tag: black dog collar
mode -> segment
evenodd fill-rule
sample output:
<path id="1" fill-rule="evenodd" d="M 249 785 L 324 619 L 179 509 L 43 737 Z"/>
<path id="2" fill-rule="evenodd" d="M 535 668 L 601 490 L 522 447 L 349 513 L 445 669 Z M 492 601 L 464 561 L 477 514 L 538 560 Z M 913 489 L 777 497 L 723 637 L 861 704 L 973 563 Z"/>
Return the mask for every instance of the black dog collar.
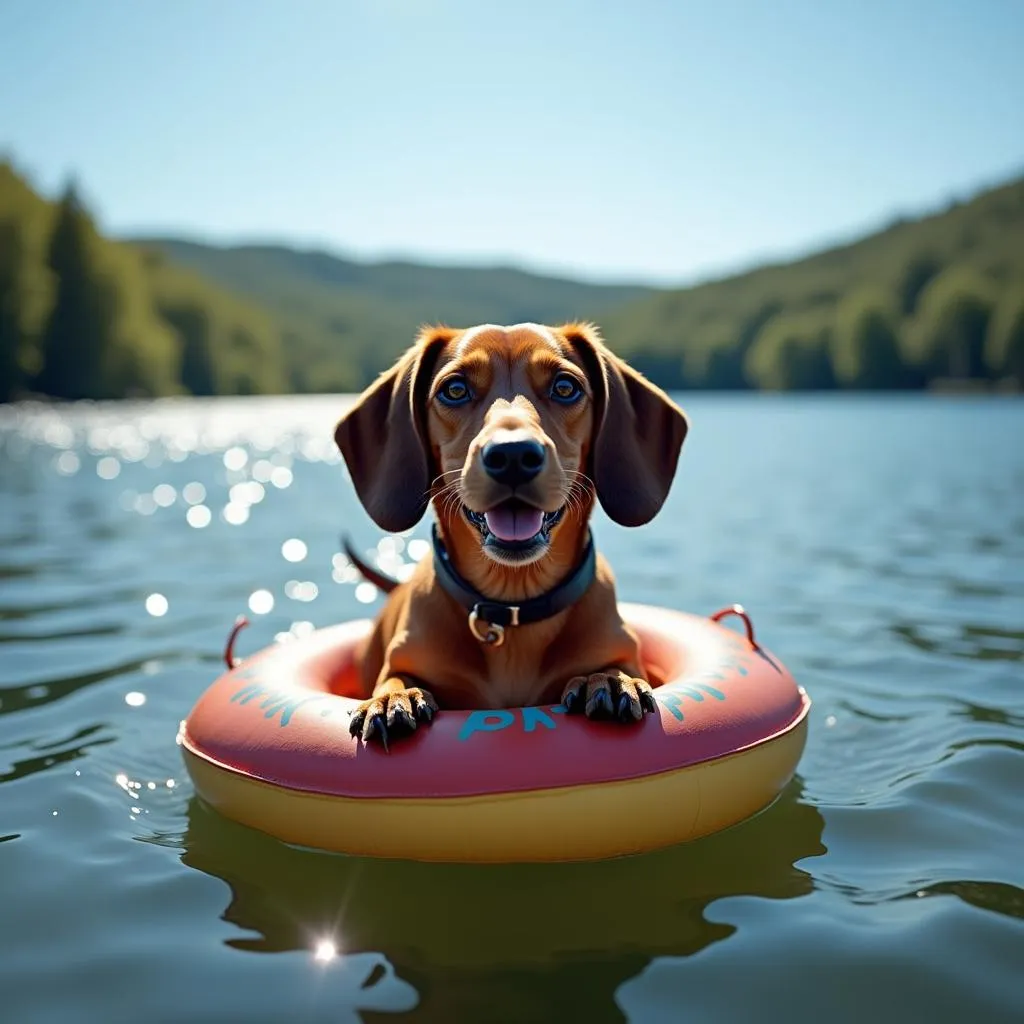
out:
<path id="1" fill-rule="evenodd" d="M 564 611 L 581 598 L 594 580 L 596 572 L 596 556 L 592 535 L 588 533 L 586 546 L 580 563 L 569 576 L 550 591 L 517 604 L 512 604 L 488 599 L 471 587 L 455 570 L 435 522 L 432 532 L 435 571 L 442 588 L 469 611 L 468 624 L 472 633 L 480 642 L 497 646 L 504 642 L 505 628 L 539 622 Z M 481 629 L 479 623 L 484 623 L 487 628 Z"/>

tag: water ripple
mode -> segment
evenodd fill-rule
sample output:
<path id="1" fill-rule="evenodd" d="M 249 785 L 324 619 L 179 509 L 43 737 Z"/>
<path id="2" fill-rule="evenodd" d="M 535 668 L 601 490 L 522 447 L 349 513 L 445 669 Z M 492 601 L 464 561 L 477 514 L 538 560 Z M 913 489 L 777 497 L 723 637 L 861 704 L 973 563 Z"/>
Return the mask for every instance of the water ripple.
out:
<path id="1" fill-rule="evenodd" d="M 249 609 L 251 649 L 380 608 L 337 547 L 342 529 L 387 572 L 406 573 L 426 549 L 427 523 L 402 536 L 382 536 L 355 501 L 331 434 L 351 396 L 302 398 L 0 407 L 0 788 L 3 800 L 0 1018 L 113 1020 L 130 1004 L 133 1019 L 336 1019 L 374 1008 L 351 985 L 409 984 L 420 998 L 409 1020 L 677 1020 L 816 1019 L 902 1019 L 909 1005 L 924 1019 L 1020 1019 L 1024 905 L 1024 451 L 1004 439 L 1024 435 L 1024 403 L 904 399 L 766 400 L 685 396 L 695 430 L 665 511 L 644 530 L 624 530 L 597 512 L 594 535 L 617 575 L 620 597 L 705 612 L 741 600 L 764 641 L 814 697 L 809 740 L 797 778 L 772 808 L 734 829 L 673 850 L 601 864 L 472 867 L 384 862 L 298 850 L 225 819 L 195 799 L 174 740 L 178 723 L 219 670 L 224 637 L 238 613 Z"/>

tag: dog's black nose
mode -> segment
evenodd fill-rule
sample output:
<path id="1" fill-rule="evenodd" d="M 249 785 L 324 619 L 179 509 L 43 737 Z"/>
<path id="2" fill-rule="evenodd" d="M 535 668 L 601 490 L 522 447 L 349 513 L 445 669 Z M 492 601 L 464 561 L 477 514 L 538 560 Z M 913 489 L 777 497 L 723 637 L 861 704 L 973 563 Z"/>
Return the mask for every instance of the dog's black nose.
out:
<path id="1" fill-rule="evenodd" d="M 527 483 L 538 475 L 546 462 L 546 452 L 544 446 L 536 440 L 519 440 L 513 441 L 488 443 L 484 448 L 482 454 L 482 462 L 488 474 L 496 481 L 511 487 L 516 487 Z"/>

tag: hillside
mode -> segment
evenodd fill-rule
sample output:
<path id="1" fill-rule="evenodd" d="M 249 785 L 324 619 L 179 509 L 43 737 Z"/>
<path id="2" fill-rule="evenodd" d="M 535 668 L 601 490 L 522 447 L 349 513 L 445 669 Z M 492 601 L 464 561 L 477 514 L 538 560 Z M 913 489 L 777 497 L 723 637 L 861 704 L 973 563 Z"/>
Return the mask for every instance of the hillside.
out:
<path id="1" fill-rule="evenodd" d="M 941 378 L 1014 377 L 1024 383 L 1024 182 L 1024 177 L 923 219 L 901 221 L 856 242 L 796 260 L 690 288 L 668 291 L 621 307 L 603 318 L 603 327 L 618 349 L 666 386 L 727 388 L 876 387 L 916 387 Z"/>
<path id="2" fill-rule="evenodd" d="M 934 387 L 953 380 L 957 387 L 1024 387 L 1024 178 L 927 217 L 899 222 L 849 245 L 694 287 L 674 290 L 595 285 L 503 268 L 456 268 L 397 262 L 365 263 L 279 246 L 215 247 L 178 239 L 118 241 L 103 236 L 72 186 L 56 202 L 43 197 L 8 163 L 0 161 L 0 401 L 31 393 L 69 399 L 188 393 L 202 395 L 356 390 L 389 364 L 422 322 L 472 323 L 586 319 L 598 321 L 612 346 L 665 388 L 866 389 Z"/>
<path id="3" fill-rule="evenodd" d="M 267 308 L 297 339 L 291 350 L 293 375 L 301 375 L 304 363 L 337 359 L 352 369 L 365 384 L 409 343 L 418 327 L 425 322 L 445 322 L 459 326 L 479 323 L 556 322 L 580 318 L 599 318 L 616 306 L 657 294 L 653 288 L 607 285 L 595 285 L 504 268 L 441 267 L 404 262 L 357 262 L 319 251 L 305 251 L 272 245 L 220 247 L 169 238 L 132 240 L 134 244 L 199 273 L 207 279 Z"/>
<path id="4" fill-rule="evenodd" d="M 267 307 L 296 336 L 290 375 L 297 380 L 304 364 L 346 366 L 364 383 L 395 357 L 419 322 L 441 321 L 461 326 L 480 322 L 555 321 L 580 317 L 600 322 L 611 345 L 665 387 L 742 389 L 919 388 L 950 378 L 961 381 L 1022 380 L 1021 334 L 1024 330 L 1024 178 L 917 220 L 903 220 L 853 243 L 691 288 L 671 290 L 589 285 L 500 268 L 464 269 L 401 263 L 359 263 L 323 253 L 268 246 L 215 247 L 176 239 L 148 239 L 140 243 Z M 303 385 L 316 387 L 316 372 Z"/>
<path id="5" fill-rule="evenodd" d="M 41 197 L 10 163 L 0 161 L 0 402 L 23 394 L 44 394 L 59 398 L 115 398 L 137 395 L 261 393 L 292 390 L 281 356 L 287 340 L 278 323 L 266 312 L 189 271 L 103 236 L 72 185 L 57 203 Z"/>

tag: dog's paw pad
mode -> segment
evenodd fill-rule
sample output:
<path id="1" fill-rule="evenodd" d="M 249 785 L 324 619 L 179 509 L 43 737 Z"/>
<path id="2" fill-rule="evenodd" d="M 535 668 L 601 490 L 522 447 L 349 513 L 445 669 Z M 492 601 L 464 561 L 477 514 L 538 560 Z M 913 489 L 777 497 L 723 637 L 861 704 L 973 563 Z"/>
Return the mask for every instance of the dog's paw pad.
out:
<path id="1" fill-rule="evenodd" d="M 381 694 L 359 704 L 352 712 L 349 724 L 350 735 L 361 737 L 363 743 L 379 742 L 387 751 L 390 740 L 411 734 L 417 729 L 419 723 L 430 723 L 438 709 L 437 703 L 429 692 L 420 688 L 411 688 Z"/>
<path id="2" fill-rule="evenodd" d="M 641 721 L 645 713 L 654 713 L 656 709 L 652 688 L 646 681 L 632 677 L 619 670 L 612 670 L 572 678 L 564 689 L 562 702 L 569 713 L 583 713 L 589 718 L 603 720 L 617 720 L 623 722 Z"/>

